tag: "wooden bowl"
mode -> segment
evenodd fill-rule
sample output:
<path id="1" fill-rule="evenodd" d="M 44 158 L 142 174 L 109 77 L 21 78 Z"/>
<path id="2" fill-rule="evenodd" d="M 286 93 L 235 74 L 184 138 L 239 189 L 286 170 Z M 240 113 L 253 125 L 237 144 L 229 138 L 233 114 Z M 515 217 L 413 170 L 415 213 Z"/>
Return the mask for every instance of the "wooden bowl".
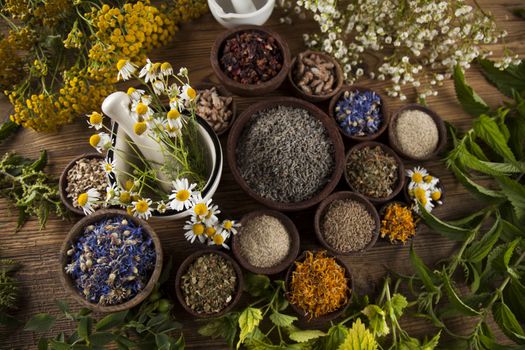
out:
<path id="1" fill-rule="evenodd" d="M 337 125 L 340 132 L 349 139 L 356 142 L 371 141 L 377 139 L 387 128 L 389 124 L 390 116 L 390 112 L 385 99 L 381 94 L 374 90 L 365 87 L 359 86 L 352 86 L 344 85 L 339 89 L 338 93 L 333 96 L 330 101 L 329 106 L 329 114 L 334 120 Z M 346 91 L 352 92 L 356 90 L 363 91 L 371 91 L 376 93 L 380 97 L 381 101 L 381 113 L 383 117 L 383 121 L 380 127 L 376 133 L 369 135 L 361 136 L 357 136 L 346 133 L 339 125 L 339 124 L 335 118 L 335 108 L 337 103 Z"/>
<path id="2" fill-rule="evenodd" d="M 207 318 L 218 317 L 232 310 L 239 301 L 242 295 L 243 289 L 243 276 L 242 271 L 237 263 L 227 254 L 216 249 L 205 248 L 207 249 L 200 250 L 187 257 L 182 263 L 177 271 L 175 283 L 176 297 L 186 312 L 197 318 Z M 208 254 L 214 254 L 222 257 L 231 264 L 235 271 L 237 276 L 237 287 L 231 302 L 221 311 L 214 313 L 198 313 L 191 309 L 185 302 L 181 289 L 181 280 L 182 276 L 193 262 L 199 257 Z"/>
<path id="3" fill-rule="evenodd" d="M 76 162 L 84 158 L 90 159 L 94 158 L 105 159 L 105 155 L 98 153 L 85 153 L 71 160 L 64 169 L 61 174 L 59 180 L 59 195 L 62 202 L 67 209 L 75 214 L 84 216 L 85 215 L 82 209 L 77 207 L 73 206 L 72 199 L 68 198 L 66 189 L 68 184 L 67 179 L 68 173 L 71 168 L 76 164 Z"/>
<path id="4" fill-rule="evenodd" d="M 150 225 L 146 222 L 133 216 L 127 214 L 125 210 L 109 209 L 101 209 L 90 215 L 83 218 L 72 227 L 62 244 L 60 251 L 59 264 L 61 284 L 69 296 L 83 306 L 88 308 L 96 312 L 112 313 L 130 309 L 138 305 L 150 295 L 159 279 L 163 264 L 163 254 L 160 240 Z M 142 291 L 129 300 L 121 304 L 115 305 L 100 305 L 92 303 L 85 299 L 75 287 L 70 276 L 65 273 L 65 268 L 69 260 L 67 254 L 67 252 L 83 232 L 84 227 L 109 217 L 114 217 L 121 216 L 138 226 L 142 227 L 145 233 L 149 235 L 154 243 L 156 258 L 154 270 L 147 284 Z"/>
<path id="5" fill-rule="evenodd" d="M 226 133 L 234 122 L 236 117 L 237 111 L 237 107 L 235 97 L 226 89 L 222 85 L 206 82 L 202 82 L 195 85 L 196 91 L 210 89 L 215 87 L 220 96 L 227 97 L 232 97 L 232 101 L 230 107 L 231 112 L 232 110 L 232 115 L 230 121 L 226 127 L 214 132 L 219 136 L 220 136 Z M 201 117 L 205 120 L 205 118 Z"/>
<path id="6" fill-rule="evenodd" d="M 324 101 L 329 99 L 337 93 L 343 85 L 344 77 L 342 69 L 339 63 L 332 56 L 322 52 L 309 50 L 307 50 L 301 53 L 305 55 L 315 54 L 330 62 L 334 64 L 335 80 L 335 85 L 332 92 L 323 95 L 309 94 L 303 91 L 296 83 L 294 77 L 294 72 L 298 57 L 299 56 L 294 57 L 291 63 L 290 68 L 288 74 L 288 79 L 293 88 L 293 92 L 300 98 L 315 103 Z"/>
<path id="7" fill-rule="evenodd" d="M 266 27 L 251 25 L 246 25 L 231 29 L 219 34 L 214 43 L 211 50 L 211 67 L 221 83 L 230 91 L 241 96 L 259 96 L 267 94 L 280 86 L 286 78 L 290 65 L 290 60 L 291 54 L 287 42 L 276 32 Z M 245 32 L 247 31 L 256 31 L 274 37 L 282 53 L 283 59 L 282 67 L 278 74 L 269 80 L 258 84 L 243 84 L 235 81 L 226 75 L 222 69 L 220 64 L 220 60 L 225 42 L 240 32 Z"/>
<path id="8" fill-rule="evenodd" d="M 315 213 L 314 220 L 314 228 L 316 236 L 322 246 L 326 248 L 331 253 L 335 255 L 355 255 L 366 251 L 374 246 L 379 236 L 380 223 L 380 219 L 377 211 L 373 204 L 364 196 L 355 192 L 343 191 L 334 193 L 321 202 Z M 358 251 L 351 251 L 347 252 L 338 250 L 330 245 L 325 239 L 321 228 L 323 219 L 329 206 L 336 200 L 350 200 L 362 203 L 373 218 L 375 222 L 375 228 L 373 232 L 373 237 L 366 247 Z"/>
<path id="9" fill-rule="evenodd" d="M 344 165 L 344 145 L 336 126 L 324 112 L 314 105 L 305 101 L 296 98 L 286 97 L 278 97 L 254 104 L 248 107 L 237 119 L 229 133 L 227 145 L 227 156 L 229 167 L 235 180 L 243 190 L 255 200 L 270 208 L 281 211 L 298 211 L 312 206 L 318 203 L 329 195 L 335 188 L 342 174 Z M 326 129 L 329 136 L 333 143 L 335 152 L 335 162 L 334 171 L 328 183 L 322 190 L 312 197 L 306 200 L 300 202 L 290 203 L 277 202 L 264 198 L 249 187 L 247 183 L 241 175 L 237 165 L 236 147 L 244 128 L 254 114 L 260 111 L 279 106 L 290 106 L 296 108 L 302 108 L 307 110 L 316 118 L 322 122 Z"/>
<path id="10" fill-rule="evenodd" d="M 415 236 L 410 237 L 407 241 L 403 242 L 402 242 L 398 240 L 392 241 L 391 242 L 389 237 L 381 237 L 379 231 L 379 237 L 385 241 L 393 245 L 402 246 L 404 246 L 411 241 L 412 241 L 417 234 L 419 230 L 418 231 L 419 226 L 417 225 L 418 219 L 417 215 L 413 212 L 413 216 L 416 227 L 415 228 Z M 380 208 L 378 212 L 381 225 L 384 216 L 388 207 L 392 205 L 397 204 L 401 205 L 401 206 L 410 208 L 410 202 L 396 201 L 389 201 L 391 202 L 386 203 Z"/>
<path id="11" fill-rule="evenodd" d="M 371 147 L 380 146 L 382 150 L 386 153 L 390 155 L 395 159 L 398 166 L 398 178 L 397 182 L 390 195 L 386 197 L 382 198 L 378 198 L 372 197 L 362 194 L 366 198 L 374 204 L 381 204 L 391 200 L 397 195 L 398 195 L 403 188 L 405 176 L 404 169 L 404 165 L 402 161 L 399 157 L 391 148 L 384 144 L 378 142 L 372 141 L 364 142 L 357 144 L 350 149 L 346 155 L 344 169 L 344 175 L 346 182 L 352 191 L 358 193 L 353 187 L 349 179 L 347 172 L 347 166 L 349 157 L 351 153 L 359 149 L 366 147 Z"/>
<path id="12" fill-rule="evenodd" d="M 283 271 L 290 266 L 298 255 L 300 246 L 300 238 L 296 227 L 292 220 L 285 215 L 279 212 L 270 210 L 256 210 L 245 215 L 241 220 L 241 228 L 238 234 L 232 236 L 232 251 L 236 259 L 243 268 L 256 274 L 274 275 Z M 264 215 L 271 216 L 280 221 L 286 229 L 290 237 L 290 248 L 287 256 L 278 264 L 274 266 L 265 268 L 257 267 L 250 264 L 246 258 L 242 255 L 240 248 L 240 240 L 239 236 L 243 234 L 243 228 L 245 224 L 254 218 Z"/>
<path id="13" fill-rule="evenodd" d="M 388 137 L 390 146 L 402 157 L 409 160 L 419 161 L 433 159 L 443 150 L 447 142 L 447 131 L 443 119 L 434 111 L 428 108 L 418 104 L 408 104 L 396 111 L 390 119 L 388 127 Z M 408 110 L 419 110 L 429 115 L 435 123 L 438 130 L 439 140 L 435 149 L 432 153 L 425 157 L 417 158 L 412 157 L 404 153 L 399 146 L 399 144 L 395 135 L 395 128 L 397 120 L 401 113 Z"/>
<path id="14" fill-rule="evenodd" d="M 345 274 L 350 291 L 347 304 L 343 306 L 339 309 L 330 313 L 314 318 L 309 318 L 302 309 L 290 302 L 289 293 L 289 287 L 295 267 L 295 263 L 289 266 L 285 279 L 285 294 L 291 308 L 298 316 L 301 323 L 305 324 L 307 328 L 319 325 L 325 325 L 329 322 L 336 319 L 344 313 L 351 301 L 352 294 L 354 290 L 354 282 L 348 267 L 341 259 L 336 256 L 331 256 L 327 253 L 327 257 L 331 257 L 335 258 L 336 262 L 345 269 Z M 306 257 L 308 251 L 304 251 L 295 261 L 298 262 L 302 262 Z M 311 252 L 316 253 L 317 249 Z"/>

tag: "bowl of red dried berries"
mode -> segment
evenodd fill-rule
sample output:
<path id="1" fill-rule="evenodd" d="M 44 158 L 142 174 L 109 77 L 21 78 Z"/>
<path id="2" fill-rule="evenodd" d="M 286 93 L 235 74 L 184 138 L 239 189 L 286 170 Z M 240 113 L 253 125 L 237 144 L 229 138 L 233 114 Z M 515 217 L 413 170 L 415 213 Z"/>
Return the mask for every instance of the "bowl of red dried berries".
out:
<path id="1" fill-rule="evenodd" d="M 219 80 L 229 91 L 242 96 L 256 96 L 268 93 L 278 88 L 286 78 L 290 65 L 291 56 L 288 44 L 277 32 L 260 26 L 241 26 L 224 32 L 218 36 L 211 50 L 211 66 Z"/>

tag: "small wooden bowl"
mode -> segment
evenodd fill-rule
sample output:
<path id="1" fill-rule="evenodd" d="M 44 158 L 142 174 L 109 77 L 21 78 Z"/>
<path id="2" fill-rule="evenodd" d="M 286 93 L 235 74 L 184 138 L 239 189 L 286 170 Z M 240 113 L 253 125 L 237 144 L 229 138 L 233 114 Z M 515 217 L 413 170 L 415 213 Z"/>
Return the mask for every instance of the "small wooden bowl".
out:
<path id="1" fill-rule="evenodd" d="M 288 44 L 278 33 L 266 27 L 251 25 L 246 25 L 231 29 L 219 34 L 214 43 L 211 50 L 211 64 L 212 68 L 222 85 L 235 94 L 242 96 L 259 96 L 267 94 L 280 86 L 286 78 L 290 65 L 291 56 Z M 282 67 L 278 74 L 269 80 L 258 84 L 243 84 L 235 81 L 226 75 L 222 69 L 220 64 L 220 60 L 225 41 L 233 37 L 239 32 L 256 31 L 275 38 L 278 45 L 282 53 L 283 59 Z"/>
<path id="2" fill-rule="evenodd" d="M 241 220 L 241 228 L 238 234 L 232 236 L 232 251 L 236 259 L 243 268 L 256 274 L 274 275 L 283 271 L 290 266 L 298 255 L 300 246 L 300 238 L 296 227 L 292 220 L 285 215 L 279 212 L 270 210 L 256 210 L 245 215 Z M 262 216 L 263 215 L 272 216 L 279 220 L 285 227 L 290 237 L 290 248 L 287 256 L 278 264 L 274 266 L 266 268 L 257 267 L 250 264 L 246 258 L 242 254 L 240 248 L 240 240 L 239 236 L 243 234 L 242 230 L 246 223 L 256 217 Z"/>
<path id="3" fill-rule="evenodd" d="M 389 124 L 390 116 L 390 112 L 385 99 L 381 94 L 374 90 L 365 87 L 359 86 L 352 86 L 344 85 L 339 89 L 338 93 L 333 96 L 330 101 L 329 108 L 329 114 L 337 125 L 340 132 L 349 139 L 353 141 L 359 142 L 366 141 L 371 141 L 377 139 L 387 128 Z M 337 120 L 336 121 L 335 108 L 337 103 L 346 91 L 352 92 L 358 90 L 362 92 L 367 91 L 371 91 L 376 93 L 380 97 L 381 103 L 381 113 L 383 117 L 383 121 L 380 127 L 376 133 L 369 135 L 361 136 L 357 136 L 346 133 L 340 126 Z"/>
<path id="4" fill-rule="evenodd" d="M 390 119 L 388 127 L 388 137 L 390 146 L 402 157 L 409 160 L 419 161 L 432 159 L 437 157 L 438 154 L 443 150 L 446 145 L 447 139 L 447 131 L 443 119 L 434 111 L 428 108 L 418 104 L 408 104 L 396 111 Z M 417 158 L 412 157 L 404 153 L 399 146 L 399 144 L 395 135 L 395 129 L 397 120 L 401 113 L 408 110 L 419 110 L 429 115 L 435 123 L 438 130 L 439 139 L 436 148 L 432 153 L 425 157 Z"/>
<path id="5" fill-rule="evenodd" d="M 346 255 L 346 256 L 359 254 L 366 251 L 374 246 L 379 236 L 380 223 L 380 219 L 377 211 L 373 204 L 364 196 L 355 192 L 343 191 L 334 193 L 321 202 L 315 213 L 314 222 L 314 228 L 316 236 L 322 246 L 326 248 L 331 253 L 335 255 Z M 337 200 L 349 200 L 356 201 L 363 204 L 367 210 L 372 216 L 375 222 L 375 228 L 373 232 L 373 237 L 366 247 L 358 251 L 352 251 L 346 252 L 338 250 L 330 245 L 325 239 L 321 227 L 321 222 L 323 219 L 330 204 Z"/>
<path id="6" fill-rule="evenodd" d="M 378 212 L 380 220 L 380 224 L 382 224 L 382 221 L 388 207 L 392 205 L 397 204 L 401 205 L 401 206 L 410 208 L 410 202 L 396 201 L 391 201 L 387 203 L 386 203 L 380 208 Z M 413 240 L 415 236 L 410 237 L 407 241 L 403 242 L 402 242 L 398 240 L 392 241 L 391 242 L 389 237 L 381 237 L 379 231 L 379 237 L 385 241 L 393 245 L 401 246 L 405 246 L 408 243 Z M 416 225 L 415 230 L 416 230 L 415 235 L 417 235 L 419 226 L 417 225 L 418 219 L 417 215 L 413 212 L 413 216 L 415 224 Z"/>
<path id="7" fill-rule="evenodd" d="M 404 165 L 402 161 L 399 157 L 391 148 L 384 144 L 374 141 L 370 141 L 366 142 L 359 143 L 354 146 L 347 152 L 345 160 L 344 171 L 344 175 L 346 182 L 352 191 L 358 193 L 355 189 L 351 184 L 350 180 L 347 173 L 347 166 L 349 157 L 351 153 L 359 149 L 366 147 L 371 147 L 380 146 L 382 150 L 386 153 L 390 155 L 395 159 L 398 166 L 398 179 L 396 184 L 392 192 L 389 196 L 382 198 L 378 198 L 372 197 L 362 194 L 366 198 L 374 204 L 381 204 L 391 200 L 403 190 L 405 176 L 404 171 Z"/>
<path id="8" fill-rule="evenodd" d="M 125 210 L 109 209 L 101 209 L 90 215 L 83 218 L 72 227 L 62 244 L 60 251 L 59 264 L 61 284 L 68 294 L 73 299 L 83 306 L 88 308 L 96 312 L 108 313 L 112 313 L 130 309 L 138 305 L 150 295 L 159 279 L 163 264 L 163 254 L 160 240 L 150 225 L 144 221 L 127 214 Z M 109 217 L 114 217 L 121 216 L 130 222 L 142 227 L 145 233 L 149 235 L 154 243 L 156 258 L 154 270 L 148 282 L 142 291 L 129 300 L 121 304 L 115 305 L 100 305 L 92 303 L 85 299 L 75 287 L 70 276 L 65 273 L 65 268 L 69 261 L 67 252 L 83 232 L 83 229 L 87 226 Z"/>
<path id="9" fill-rule="evenodd" d="M 195 86 L 197 92 L 201 90 L 206 90 L 215 87 L 220 96 L 227 97 L 232 97 L 232 101 L 230 107 L 232 114 L 231 118 L 228 124 L 225 128 L 214 132 L 219 136 L 220 136 L 226 133 L 234 122 L 236 117 L 237 111 L 237 107 L 235 98 L 229 91 L 219 84 L 215 84 L 206 82 L 201 82 Z M 207 119 L 201 117 L 205 120 Z"/>
<path id="10" fill-rule="evenodd" d="M 329 195 L 335 188 L 342 174 L 344 166 L 344 145 L 336 126 L 324 112 L 314 105 L 305 101 L 296 98 L 286 97 L 277 97 L 272 99 L 260 102 L 249 106 L 237 119 L 229 133 L 227 145 L 227 158 L 229 167 L 235 180 L 244 191 L 255 200 L 272 209 L 283 211 L 296 211 L 308 208 L 318 203 Z M 252 115 L 260 111 L 279 106 L 290 106 L 296 108 L 302 108 L 308 110 L 312 115 L 323 123 L 334 146 L 335 154 L 335 163 L 333 173 L 326 186 L 318 193 L 309 199 L 301 202 L 289 203 L 277 202 L 264 198 L 250 188 L 242 176 L 238 168 L 236 150 L 238 141 L 246 124 L 250 121 Z"/>
<path id="11" fill-rule="evenodd" d="M 105 155 L 98 153 L 85 153 L 71 160 L 64 169 L 61 174 L 59 181 L 59 195 L 62 202 L 67 209 L 75 214 L 84 216 L 85 215 L 82 209 L 74 206 L 70 198 L 68 198 L 66 189 L 68 184 L 67 179 L 68 173 L 70 170 L 76 163 L 78 161 L 85 158 L 89 159 L 94 158 L 105 159 Z"/>
<path id="12" fill-rule="evenodd" d="M 301 53 L 307 55 L 314 54 L 320 56 L 324 59 L 334 64 L 335 80 L 335 85 L 331 92 L 327 94 L 323 95 L 309 94 L 303 91 L 296 83 L 294 77 L 294 72 L 298 57 L 299 56 L 294 57 L 291 63 L 290 68 L 288 74 L 288 79 L 293 88 L 294 93 L 300 98 L 315 103 L 324 101 L 329 99 L 337 93 L 343 85 L 344 77 L 342 69 L 338 62 L 331 56 L 325 53 L 317 51 L 307 50 Z"/>
<path id="13" fill-rule="evenodd" d="M 339 309 L 330 313 L 314 318 L 309 318 L 303 310 L 292 303 L 289 298 L 289 287 L 295 267 L 295 262 L 288 268 L 285 279 L 285 294 L 290 306 L 295 313 L 299 316 L 299 320 L 306 325 L 311 327 L 317 325 L 325 325 L 329 322 L 336 319 L 344 313 L 351 301 L 352 294 L 354 290 L 354 281 L 348 267 L 341 259 L 336 256 L 333 256 L 338 264 L 345 269 L 345 274 L 350 291 L 348 297 L 348 303 Z M 307 251 L 305 251 L 294 261 L 300 262 L 306 259 Z M 312 253 L 317 253 L 315 249 Z M 330 258 L 330 255 L 326 256 Z"/>
<path id="14" fill-rule="evenodd" d="M 227 254 L 221 251 L 214 249 L 207 248 L 196 252 L 186 258 L 182 263 L 177 271 L 175 283 L 176 297 L 186 312 L 197 318 L 207 318 L 218 317 L 232 310 L 239 301 L 242 295 L 243 289 L 243 276 L 242 271 L 237 263 Z M 221 311 L 214 313 L 198 313 L 191 309 L 185 302 L 181 289 L 181 280 L 182 276 L 187 270 L 190 265 L 199 257 L 208 254 L 212 254 L 219 255 L 231 264 L 235 271 L 237 276 L 237 287 L 231 302 Z"/>

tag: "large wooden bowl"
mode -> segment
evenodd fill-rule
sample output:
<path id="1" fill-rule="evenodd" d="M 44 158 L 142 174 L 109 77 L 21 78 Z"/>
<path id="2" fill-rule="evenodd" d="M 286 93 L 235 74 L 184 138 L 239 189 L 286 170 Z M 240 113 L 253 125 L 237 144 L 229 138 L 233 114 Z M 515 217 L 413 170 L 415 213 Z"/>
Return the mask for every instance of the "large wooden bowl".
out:
<path id="1" fill-rule="evenodd" d="M 110 209 L 101 209 L 90 215 L 83 218 L 72 227 L 62 244 L 60 251 L 59 264 L 60 272 L 59 274 L 62 285 L 70 297 L 83 306 L 97 312 L 106 313 L 113 313 L 129 309 L 138 305 L 147 298 L 154 288 L 160 276 L 163 262 L 163 254 L 161 244 L 159 238 L 149 224 L 144 221 L 129 215 L 124 210 Z M 89 225 L 109 217 L 114 217 L 121 216 L 130 222 L 142 227 L 144 233 L 150 236 L 154 244 L 156 256 L 156 260 L 154 269 L 146 286 L 136 295 L 131 299 L 121 304 L 115 305 L 99 305 L 90 302 L 81 295 L 74 285 L 70 276 L 66 274 L 65 268 L 69 261 L 67 252 L 83 232 L 84 228 Z"/>
<path id="2" fill-rule="evenodd" d="M 318 203 L 325 198 L 333 191 L 341 177 L 344 166 L 344 147 L 342 139 L 335 124 L 322 110 L 310 103 L 296 98 L 286 97 L 277 97 L 254 104 L 248 107 L 237 119 L 229 133 L 227 147 L 227 155 L 228 163 L 234 178 L 241 188 L 249 195 L 257 201 L 270 208 L 281 211 L 298 211 L 312 206 Z M 263 197 L 249 187 L 247 183 L 241 175 L 237 165 L 237 157 L 236 150 L 239 139 L 245 127 L 255 113 L 278 106 L 287 106 L 306 109 L 314 117 L 321 121 L 325 127 L 334 147 L 335 153 L 335 161 L 334 170 L 327 184 L 322 190 L 312 197 L 304 201 L 291 203 L 277 202 Z"/>
<path id="3" fill-rule="evenodd" d="M 276 32 L 266 27 L 251 25 L 245 25 L 228 30 L 218 35 L 212 47 L 210 57 L 212 69 L 221 83 L 229 90 L 234 93 L 241 96 L 260 96 L 268 93 L 278 88 L 286 78 L 290 65 L 291 56 L 287 41 Z M 256 31 L 274 37 L 282 53 L 283 61 L 281 69 L 276 76 L 265 82 L 258 84 L 244 84 L 237 82 L 226 75 L 221 67 L 220 62 L 222 53 L 226 40 L 230 39 L 239 32 Z"/>

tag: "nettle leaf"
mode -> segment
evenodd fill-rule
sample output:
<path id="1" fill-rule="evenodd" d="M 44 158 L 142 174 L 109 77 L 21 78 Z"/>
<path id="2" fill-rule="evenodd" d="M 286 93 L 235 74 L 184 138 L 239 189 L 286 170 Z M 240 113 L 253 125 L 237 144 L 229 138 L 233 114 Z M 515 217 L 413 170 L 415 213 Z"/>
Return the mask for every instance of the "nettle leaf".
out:
<path id="1" fill-rule="evenodd" d="M 228 344 L 230 348 L 233 348 L 235 339 L 237 334 L 237 327 L 239 315 L 236 313 L 234 313 L 212 320 L 202 327 L 198 329 L 198 333 L 203 336 L 208 336 L 213 338 L 213 339 L 221 337 L 225 339 Z"/>
<path id="2" fill-rule="evenodd" d="M 504 199 L 505 195 L 501 192 L 492 190 L 478 184 L 472 180 L 467 176 L 454 164 L 449 167 L 453 172 L 460 183 L 466 188 L 477 198 L 484 201 L 492 202 Z"/>
<path id="3" fill-rule="evenodd" d="M 240 330 L 240 338 L 236 348 L 239 348 L 241 344 L 245 339 L 259 324 L 263 317 L 261 309 L 256 308 L 248 307 L 240 314 L 238 322 Z"/>
<path id="4" fill-rule="evenodd" d="M 523 297 L 525 294 L 525 286 L 515 277 L 511 277 L 511 281 L 508 286 L 504 290 L 504 294 L 505 300 L 508 305 L 514 312 L 516 316 L 521 322 L 525 322 L 525 303 L 523 303 Z"/>
<path id="5" fill-rule="evenodd" d="M 497 153 L 502 157 L 508 161 L 515 162 L 516 160 L 515 156 L 510 148 L 507 144 L 507 138 L 501 130 L 496 121 L 495 121 L 490 117 L 484 114 L 483 114 L 474 121 L 474 130 L 478 138 L 480 138 Z"/>
<path id="6" fill-rule="evenodd" d="M 416 254 L 412 244 L 410 248 L 410 259 L 412 263 L 416 270 L 417 275 L 419 276 L 428 292 L 432 292 L 437 291 L 437 287 L 435 285 L 433 281 L 433 273 Z"/>
<path id="7" fill-rule="evenodd" d="M 518 65 L 510 65 L 506 70 L 501 70 L 494 66 L 494 62 L 486 59 L 481 59 L 479 60 L 484 76 L 504 94 L 509 97 L 513 97 L 513 89 L 519 93 L 522 93 L 525 89 L 525 62 L 523 61 Z"/>
<path id="8" fill-rule="evenodd" d="M 297 331 L 290 332 L 289 337 L 290 339 L 300 343 L 302 343 L 325 336 L 326 334 L 325 332 L 318 330 L 295 330 Z"/>
<path id="9" fill-rule="evenodd" d="M 324 337 L 319 339 L 314 345 L 313 349 L 324 350 L 337 350 L 339 347 L 345 340 L 348 334 L 348 329 L 340 324 L 336 324 L 328 329 L 328 334 Z"/>
<path id="10" fill-rule="evenodd" d="M 25 325 L 24 330 L 28 331 L 41 332 L 46 332 L 50 330 L 54 326 L 56 319 L 52 316 L 46 313 L 41 313 L 33 316 Z"/>
<path id="11" fill-rule="evenodd" d="M 453 76 L 456 95 L 461 105 L 466 112 L 474 116 L 477 116 L 490 110 L 489 106 L 486 103 L 466 82 L 464 77 L 464 73 L 462 69 L 459 65 L 456 65 Z"/>
<path id="12" fill-rule="evenodd" d="M 269 317 L 272 322 L 277 326 L 282 327 L 287 327 L 293 324 L 293 322 L 297 320 L 297 317 L 293 316 L 291 316 L 277 312 L 273 312 Z"/>
<path id="13" fill-rule="evenodd" d="M 463 151 L 457 153 L 457 158 L 461 165 L 476 171 L 493 176 L 505 176 L 511 174 L 520 173 L 524 171 L 525 167 L 525 163 L 523 162 L 504 163 L 494 162 L 489 162 L 480 160 L 465 149 L 461 150 Z"/>
<path id="14" fill-rule="evenodd" d="M 507 177 L 498 177 L 496 180 L 503 192 L 511 203 L 518 221 L 523 222 L 525 221 L 525 186 L 516 181 L 511 179 Z"/>
<path id="15" fill-rule="evenodd" d="M 128 314 L 128 310 L 124 310 L 126 311 L 117 312 L 117 313 L 110 314 L 99 320 L 95 326 L 96 331 L 103 331 L 111 329 L 119 326 L 123 324 Z"/>
<path id="16" fill-rule="evenodd" d="M 99 332 L 91 335 L 89 338 L 90 343 L 95 346 L 104 346 L 108 344 L 116 339 L 116 335 L 113 334 L 108 332 Z"/>
<path id="17" fill-rule="evenodd" d="M 502 231 L 502 225 L 501 218 L 498 214 L 496 221 L 490 230 L 478 241 L 474 242 L 467 248 L 465 252 L 465 256 L 469 261 L 474 263 L 482 261 L 490 252 L 498 240 Z"/>
<path id="18" fill-rule="evenodd" d="M 479 316 L 481 313 L 475 310 L 466 304 L 462 301 L 453 287 L 448 274 L 444 271 L 442 275 L 444 286 L 447 293 L 448 299 L 451 304 L 460 312 L 464 315 L 469 316 Z"/>
<path id="19" fill-rule="evenodd" d="M 251 296 L 256 297 L 261 296 L 269 287 L 271 282 L 268 276 L 263 275 L 259 275 L 251 273 L 247 273 L 244 277 L 244 290 L 248 292 Z"/>
<path id="20" fill-rule="evenodd" d="M 89 337 L 91 333 L 92 325 L 92 319 L 89 317 L 81 317 L 79 321 L 78 327 L 77 330 L 79 337 L 85 340 L 87 340 Z"/>
<path id="21" fill-rule="evenodd" d="M 348 334 L 344 342 L 340 346 L 338 350 L 374 350 L 378 349 L 378 344 L 371 332 L 364 325 L 359 318 L 353 323 L 351 328 L 349 329 Z"/>
<path id="22" fill-rule="evenodd" d="M 511 339 L 516 342 L 520 344 L 525 344 L 525 333 L 523 329 L 513 313 L 507 305 L 503 303 L 498 301 L 493 305 L 492 310 L 494 319 L 502 331 Z"/>
<path id="23" fill-rule="evenodd" d="M 446 222 L 442 221 L 429 212 L 419 203 L 420 214 L 424 221 L 427 226 L 433 230 L 450 239 L 458 241 L 464 241 L 468 237 L 469 229 L 464 228 L 452 225 Z"/>
<path id="24" fill-rule="evenodd" d="M 374 336 L 378 336 L 380 337 L 389 334 L 390 330 L 387 324 L 385 311 L 378 306 L 379 305 L 371 304 L 364 308 L 361 312 L 368 317 L 369 321 L 369 326 Z"/>

